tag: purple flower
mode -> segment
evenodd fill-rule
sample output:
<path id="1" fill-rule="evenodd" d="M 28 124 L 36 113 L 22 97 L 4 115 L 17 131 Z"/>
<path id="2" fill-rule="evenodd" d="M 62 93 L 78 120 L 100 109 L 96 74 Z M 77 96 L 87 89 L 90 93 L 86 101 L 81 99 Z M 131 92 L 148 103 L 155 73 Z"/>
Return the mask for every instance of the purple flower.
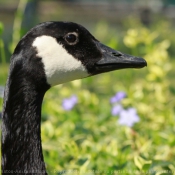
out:
<path id="1" fill-rule="evenodd" d="M 0 86 L 0 98 L 3 98 L 4 94 L 4 87 L 2 86 Z"/>
<path id="2" fill-rule="evenodd" d="M 65 98 L 62 103 L 62 108 L 63 106 L 64 110 L 68 111 L 72 109 L 75 105 L 77 102 L 78 101 L 77 96 L 73 95 L 69 98 Z"/>
<path id="3" fill-rule="evenodd" d="M 139 120 L 139 116 L 138 116 L 135 108 L 130 108 L 126 110 L 122 110 L 119 115 L 119 118 L 118 123 L 121 125 L 123 125 L 131 127 L 136 123 L 139 122 L 140 118 Z"/>
<path id="4" fill-rule="evenodd" d="M 113 106 L 112 111 L 111 109 L 111 114 L 114 116 L 119 115 L 119 114 L 123 109 L 122 105 L 120 104 Z"/>
<path id="5" fill-rule="evenodd" d="M 126 97 L 126 93 L 121 91 L 121 92 L 116 93 L 113 97 L 111 97 L 110 101 L 112 104 L 120 101 L 124 98 Z"/>

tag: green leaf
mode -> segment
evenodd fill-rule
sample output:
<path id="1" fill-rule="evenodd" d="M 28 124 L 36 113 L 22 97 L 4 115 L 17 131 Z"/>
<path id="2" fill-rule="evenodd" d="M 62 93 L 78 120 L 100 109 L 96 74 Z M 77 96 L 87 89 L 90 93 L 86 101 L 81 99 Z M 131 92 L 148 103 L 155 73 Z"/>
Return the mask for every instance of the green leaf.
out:
<path id="1" fill-rule="evenodd" d="M 3 33 L 4 27 L 2 22 L 0 22 L 0 35 Z"/>
<path id="2" fill-rule="evenodd" d="M 142 170 L 144 166 L 146 167 L 144 168 L 148 167 L 144 165 L 147 165 L 152 163 L 152 161 L 150 160 L 146 160 L 139 156 L 135 156 L 134 158 L 134 162 L 138 169 L 139 167 L 139 170 Z"/>

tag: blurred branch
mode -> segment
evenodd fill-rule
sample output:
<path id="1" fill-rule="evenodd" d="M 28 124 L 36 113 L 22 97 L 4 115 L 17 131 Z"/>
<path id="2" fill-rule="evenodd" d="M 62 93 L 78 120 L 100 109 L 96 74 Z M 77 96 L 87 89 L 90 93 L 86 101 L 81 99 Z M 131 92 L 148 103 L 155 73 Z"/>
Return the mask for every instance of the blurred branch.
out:
<path id="1" fill-rule="evenodd" d="M 20 0 L 18 6 L 15 16 L 13 28 L 12 42 L 10 46 L 10 52 L 12 53 L 16 45 L 20 39 L 20 35 L 22 22 L 23 16 L 27 2 L 29 1 L 27 0 Z"/>
<path id="2" fill-rule="evenodd" d="M 0 40 L 0 54 L 2 63 L 5 64 L 6 62 L 5 52 L 4 43 L 1 37 Z M 3 25 L 0 21 L 0 36 L 3 32 L 3 28 L 4 29 Z"/>
<path id="3" fill-rule="evenodd" d="M 6 62 L 5 52 L 4 43 L 2 39 L 0 39 L 0 53 L 2 64 L 5 64 Z"/>

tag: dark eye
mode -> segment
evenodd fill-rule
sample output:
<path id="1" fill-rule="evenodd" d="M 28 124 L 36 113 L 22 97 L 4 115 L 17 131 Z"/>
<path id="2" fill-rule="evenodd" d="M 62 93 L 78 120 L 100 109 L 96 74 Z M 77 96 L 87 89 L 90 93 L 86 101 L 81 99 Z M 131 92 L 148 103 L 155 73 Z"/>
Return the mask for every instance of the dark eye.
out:
<path id="1" fill-rule="evenodd" d="M 78 34 L 76 33 L 68 33 L 65 37 L 65 39 L 69 45 L 75 45 L 78 41 Z"/>

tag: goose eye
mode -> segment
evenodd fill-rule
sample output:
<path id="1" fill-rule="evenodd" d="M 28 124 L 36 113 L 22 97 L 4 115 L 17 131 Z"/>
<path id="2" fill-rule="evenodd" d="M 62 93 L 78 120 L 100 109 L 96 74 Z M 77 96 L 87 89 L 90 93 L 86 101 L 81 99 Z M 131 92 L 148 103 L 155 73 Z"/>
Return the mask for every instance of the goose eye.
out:
<path id="1" fill-rule="evenodd" d="M 65 37 L 65 39 L 69 45 L 75 45 L 78 41 L 78 37 L 77 33 L 68 33 Z"/>

